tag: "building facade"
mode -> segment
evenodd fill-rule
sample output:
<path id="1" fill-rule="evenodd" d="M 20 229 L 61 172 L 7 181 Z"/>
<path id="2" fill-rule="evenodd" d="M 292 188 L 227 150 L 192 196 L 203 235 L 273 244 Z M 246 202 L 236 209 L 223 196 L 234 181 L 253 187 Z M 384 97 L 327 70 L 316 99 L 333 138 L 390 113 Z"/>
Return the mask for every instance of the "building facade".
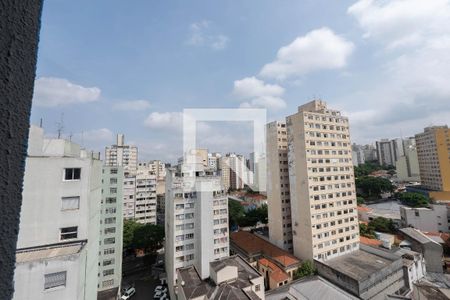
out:
<path id="1" fill-rule="evenodd" d="M 168 170 L 166 178 L 165 225 L 165 256 L 167 279 L 171 298 L 175 298 L 177 269 L 186 267 L 194 266 L 202 280 L 210 277 L 210 262 L 225 257 L 229 256 L 228 221 L 228 201 L 227 194 L 221 182 L 221 177 L 214 172 L 204 168 L 202 163 L 196 164 L 183 164 L 176 168 Z"/>
<path id="2" fill-rule="evenodd" d="M 122 275 L 123 222 L 123 215 L 122 211 L 123 203 L 123 188 L 124 172 L 122 167 L 118 167 L 104 166 L 102 174 L 102 194 L 101 209 L 100 232 L 99 267 L 98 276 L 99 274 L 98 285 L 99 295 L 104 294 L 119 294 Z"/>
<path id="3" fill-rule="evenodd" d="M 399 156 L 398 154 L 400 149 L 403 147 L 399 147 L 399 143 L 395 140 L 383 139 L 381 140 L 376 142 L 377 156 L 379 164 L 382 165 L 391 166 L 395 166 L 395 164 Z"/>
<path id="4" fill-rule="evenodd" d="M 136 146 L 130 145 L 125 145 L 125 136 L 122 134 L 118 134 L 116 144 L 105 148 L 105 166 L 122 166 L 124 169 L 125 176 L 133 176 L 137 170 L 138 162 L 138 150 Z"/>
<path id="5" fill-rule="evenodd" d="M 145 166 L 139 166 L 137 172 L 135 179 L 136 180 L 135 191 L 135 214 L 134 219 L 138 222 L 144 224 L 157 224 L 157 197 L 156 193 L 157 183 L 157 177 L 151 169 Z"/>
<path id="6" fill-rule="evenodd" d="M 329 109 L 324 101 L 315 100 L 299 107 L 297 113 L 286 118 L 288 149 L 288 158 L 289 170 L 285 174 L 289 174 L 291 213 L 294 255 L 302 259 L 310 259 L 325 260 L 357 250 L 359 246 L 359 232 L 355 186 L 351 149 L 348 118 L 341 115 L 339 111 Z"/>
<path id="7" fill-rule="evenodd" d="M 423 133 L 416 134 L 415 138 L 416 140 L 417 152 L 422 186 L 433 191 L 450 191 L 450 131 L 447 126 L 426 127 Z"/>
<path id="8" fill-rule="evenodd" d="M 30 131 L 25 171 L 20 227 L 17 244 L 17 260 L 15 274 L 15 300 L 28 299 L 87 299 L 97 299 L 97 284 L 101 198 L 101 182 L 102 164 L 97 154 L 81 149 L 79 145 L 62 139 L 46 139 L 42 128 L 31 126 Z"/>
<path id="9" fill-rule="evenodd" d="M 431 232 L 449 232 L 450 230 L 448 221 L 449 213 L 447 205 L 443 204 L 431 204 L 429 208 L 422 207 L 420 208 L 415 208 L 403 206 L 400 209 L 401 219 L 402 223 L 402 227 L 412 227 L 418 229 L 422 231 Z"/>
<path id="10" fill-rule="evenodd" d="M 273 122 L 266 125 L 266 140 L 267 152 L 266 156 L 267 170 L 267 187 L 268 209 L 268 215 L 269 237 L 271 242 L 281 248 L 291 252 L 293 251 L 290 192 L 288 166 L 287 147 L 287 137 L 286 124 L 283 122 Z"/>

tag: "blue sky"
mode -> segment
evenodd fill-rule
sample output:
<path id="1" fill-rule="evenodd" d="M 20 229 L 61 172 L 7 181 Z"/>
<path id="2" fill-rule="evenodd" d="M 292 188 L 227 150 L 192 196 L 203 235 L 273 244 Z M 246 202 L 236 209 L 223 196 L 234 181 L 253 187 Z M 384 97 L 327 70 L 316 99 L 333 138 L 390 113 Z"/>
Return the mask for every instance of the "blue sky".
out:
<path id="1" fill-rule="evenodd" d="M 65 135 L 89 148 L 101 151 L 105 145 L 113 143 L 115 134 L 122 131 L 128 141 L 138 145 L 141 159 L 160 159 L 172 161 L 181 154 L 180 112 L 185 108 L 216 108 L 265 107 L 270 121 L 295 113 L 297 107 L 317 96 L 328 102 L 329 106 L 343 110 L 350 118 L 353 142 L 368 143 L 380 138 L 412 135 L 426 126 L 449 123 L 450 117 L 450 7 L 449 0 L 335 1 L 312 0 L 294 1 L 290 0 L 276 1 L 255 0 L 237 1 L 156 1 L 144 0 L 122 1 L 76 1 L 46 0 L 44 6 L 32 118 L 32 123 L 38 124 L 41 117 L 47 133 L 53 136 L 63 113 Z M 249 124 L 224 124 L 218 121 L 199 133 L 200 144 L 212 151 L 232 151 L 248 153 L 253 135 Z"/>

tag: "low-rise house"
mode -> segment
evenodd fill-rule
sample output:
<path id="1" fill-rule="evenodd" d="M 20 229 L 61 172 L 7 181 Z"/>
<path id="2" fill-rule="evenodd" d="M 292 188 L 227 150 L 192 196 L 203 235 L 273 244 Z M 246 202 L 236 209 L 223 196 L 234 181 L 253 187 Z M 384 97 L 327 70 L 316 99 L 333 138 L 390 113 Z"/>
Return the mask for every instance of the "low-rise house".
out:
<path id="1" fill-rule="evenodd" d="M 266 292 L 266 300 L 294 299 L 311 300 L 354 300 L 359 299 L 328 281 L 319 276 L 312 276 L 293 281 L 289 284 L 273 290 Z"/>
<path id="2" fill-rule="evenodd" d="M 400 247 L 410 249 L 414 251 L 422 254 L 425 260 L 426 264 L 426 268 L 428 272 L 443 273 L 443 249 L 442 245 L 437 242 L 420 231 L 413 228 L 401 228 L 400 231 L 405 239 L 404 241 L 400 243 Z"/>
<path id="3" fill-rule="evenodd" d="M 241 255 L 245 259 L 253 266 L 259 270 L 264 276 L 266 289 L 271 289 L 279 287 L 293 281 L 294 273 L 301 264 L 301 261 L 286 251 L 270 243 L 270 242 L 259 236 L 245 231 L 230 233 L 230 248 L 231 252 Z"/>
<path id="4" fill-rule="evenodd" d="M 401 207 L 400 210 L 402 225 L 402 227 L 412 227 L 418 229 L 422 231 L 441 232 L 449 232 L 448 215 L 448 210 L 447 205 L 439 204 L 431 204 L 429 208 L 422 207 L 418 208 L 406 207 Z"/>
<path id="5" fill-rule="evenodd" d="M 403 263 L 401 256 L 385 251 L 361 244 L 360 249 L 348 254 L 324 261 L 315 261 L 318 274 L 341 288 L 362 299 L 384 299 L 388 295 L 405 295 L 408 291 L 404 280 Z"/>
<path id="6" fill-rule="evenodd" d="M 184 300 L 224 300 L 228 299 L 245 300 L 265 300 L 264 287 L 264 280 L 261 274 L 242 258 L 237 255 L 210 262 L 210 277 L 203 281 L 194 266 L 177 269 L 177 299 Z"/>

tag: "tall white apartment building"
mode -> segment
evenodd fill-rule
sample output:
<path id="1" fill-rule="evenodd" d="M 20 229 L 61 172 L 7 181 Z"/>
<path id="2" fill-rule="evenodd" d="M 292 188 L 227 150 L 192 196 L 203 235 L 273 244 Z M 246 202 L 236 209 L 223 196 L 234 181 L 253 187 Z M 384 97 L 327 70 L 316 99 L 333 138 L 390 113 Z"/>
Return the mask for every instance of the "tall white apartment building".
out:
<path id="1" fill-rule="evenodd" d="M 348 118 L 342 116 L 339 111 L 329 109 L 324 101 L 315 100 L 299 107 L 297 113 L 286 118 L 288 149 L 289 178 L 293 243 L 294 255 L 302 259 L 309 259 L 326 260 L 359 249 L 359 230 L 356 203 L 355 181 L 353 170 Z"/>
<path id="2" fill-rule="evenodd" d="M 94 154 L 81 149 L 79 145 L 62 139 L 46 139 L 42 128 L 31 126 L 30 130 L 24 180 L 20 227 L 17 244 L 16 265 L 14 282 L 15 286 L 14 300 L 34 299 L 39 300 L 82 299 L 91 300 L 97 297 L 99 246 L 102 164 L 99 158 L 99 153 Z"/>
<path id="3" fill-rule="evenodd" d="M 118 134 L 116 144 L 105 148 L 105 166 L 123 166 L 124 170 L 125 176 L 133 176 L 136 172 L 138 164 L 138 150 L 136 146 L 130 145 L 125 145 L 125 138 L 123 134 Z"/>
<path id="4" fill-rule="evenodd" d="M 222 184 L 224 188 L 224 190 L 228 191 L 229 190 L 231 185 L 230 184 L 231 169 L 230 166 L 230 157 L 228 156 L 223 156 L 219 158 L 219 167 L 221 179 Z"/>
<path id="5" fill-rule="evenodd" d="M 397 160 L 403 151 L 403 147 L 399 141 L 399 139 L 391 140 L 387 139 L 383 139 L 381 140 L 376 142 L 377 155 L 378 161 L 380 165 L 386 165 L 395 166 L 395 164 Z"/>
<path id="6" fill-rule="evenodd" d="M 166 170 L 165 163 L 159 160 L 151 160 L 153 161 L 145 162 L 140 162 L 138 163 L 138 167 L 145 167 L 156 176 L 157 180 L 165 180 L 166 172 Z"/>
<path id="7" fill-rule="evenodd" d="M 230 168 L 230 187 L 235 190 L 238 190 L 243 189 L 246 183 L 247 179 L 246 164 L 245 157 L 241 155 L 237 155 L 232 153 L 233 154 L 227 154 L 227 155 L 230 159 L 229 158 Z"/>
<path id="8" fill-rule="evenodd" d="M 99 252 L 98 283 L 99 299 L 104 299 L 110 296 L 118 295 L 120 289 L 122 273 L 123 223 L 122 211 L 123 193 L 123 181 L 124 177 L 123 168 L 119 167 L 103 166 L 102 183 L 101 217 L 100 222 L 100 247 Z"/>
<path id="9" fill-rule="evenodd" d="M 126 220 L 134 219 L 135 217 L 136 201 L 136 177 L 125 177 L 123 181 L 123 208 L 122 210 L 123 214 L 123 218 Z"/>
<path id="10" fill-rule="evenodd" d="M 290 191 L 288 167 L 287 144 L 287 132 L 285 122 L 274 122 L 267 124 L 266 129 L 266 138 L 267 152 L 266 156 L 267 168 L 267 186 L 268 212 L 269 238 L 271 242 L 279 247 L 292 252 L 293 250 Z"/>
<path id="11" fill-rule="evenodd" d="M 220 169 L 219 168 L 220 162 L 219 161 L 222 156 L 220 153 L 208 153 L 208 168 L 210 168 L 216 171 Z"/>
<path id="12" fill-rule="evenodd" d="M 201 163 L 196 164 L 184 164 L 175 169 L 168 170 L 166 179 L 165 224 L 165 260 L 170 296 L 175 299 L 177 270 L 183 267 L 194 266 L 201 279 L 207 279 L 210 275 L 210 262 L 225 257 L 229 256 L 228 209 L 228 198 L 221 182 L 221 177 L 206 169 Z"/>
<path id="13" fill-rule="evenodd" d="M 153 171 L 146 167 L 139 167 L 135 178 L 136 182 L 135 187 L 135 220 L 140 223 L 147 224 L 156 224 L 157 222 L 156 214 L 157 202 L 156 188 L 157 186 L 157 178 Z"/>

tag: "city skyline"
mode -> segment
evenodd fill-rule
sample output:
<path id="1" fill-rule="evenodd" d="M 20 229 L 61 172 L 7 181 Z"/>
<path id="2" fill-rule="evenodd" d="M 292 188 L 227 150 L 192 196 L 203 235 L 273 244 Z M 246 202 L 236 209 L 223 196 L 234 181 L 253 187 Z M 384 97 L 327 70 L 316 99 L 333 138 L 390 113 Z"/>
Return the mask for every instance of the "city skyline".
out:
<path id="1" fill-rule="evenodd" d="M 131 7 L 118 3 L 67 3 L 48 1 L 44 5 L 35 93 L 31 122 L 38 125 L 42 117 L 45 130 L 56 136 L 58 122 L 64 113 L 64 135 L 90 149 L 100 150 L 114 141 L 116 133 L 125 133 L 130 143 L 140 147 L 140 158 L 173 161 L 181 154 L 181 129 L 180 114 L 183 108 L 224 107 L 267 107 L 268 121 L 279 120 L 288 112 L 317 96 L 349 116 L 352 142 L 363 144 L 385 137 L 411 136 L 427 126 L 447 124 L 450 92 L 446 84 L 450 69 L 445 55 L 448 51 L 450 3 L 439 0 L 427 1 L 426 7 L 419 1 L 396 0 L 389 3 L 360 0 L 326 4 L 329 10 L 323 11 L 324 1 L 290 1 L 280 4 L 267 1 L 212 4 L 196 0 L 188 5 L 181 2 L 162 3 L 136 2 Z M 252 132 L 234 124 L 208 126 L 218 138 L 206 140 L 203 146 L 213 151 L 247 153 L 245 140 Z M 121 12 L 129 9 L 133 18 Z"/>

